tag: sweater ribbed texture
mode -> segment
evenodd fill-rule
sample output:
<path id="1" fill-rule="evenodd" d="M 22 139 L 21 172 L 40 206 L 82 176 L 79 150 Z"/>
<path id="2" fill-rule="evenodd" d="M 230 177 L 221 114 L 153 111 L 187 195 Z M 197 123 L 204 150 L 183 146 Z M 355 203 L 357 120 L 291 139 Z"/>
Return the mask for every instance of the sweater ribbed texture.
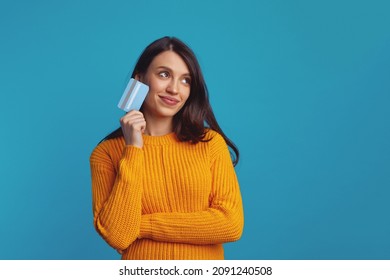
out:
<path id="1" fill-rule="evenodd" d="M 173 133 L 163 136 L 143 136 L 144 144 L 143 148 L 125 145 L 123 137 L 108 140 L 101 143 L 95 148 L 90 157 L 92 184 L 94 225 L 97 231 L 110 246 L 122 252 L 122 259 L 224 259 L 222 243 L 236 241 L 241 237 L 244 222 L 241 196 L 237 179 L 227 146 L 223 138 L 216 132 L 209 130 L 205 137 L 211 141 L 194 144 L 178 141 Z"/>

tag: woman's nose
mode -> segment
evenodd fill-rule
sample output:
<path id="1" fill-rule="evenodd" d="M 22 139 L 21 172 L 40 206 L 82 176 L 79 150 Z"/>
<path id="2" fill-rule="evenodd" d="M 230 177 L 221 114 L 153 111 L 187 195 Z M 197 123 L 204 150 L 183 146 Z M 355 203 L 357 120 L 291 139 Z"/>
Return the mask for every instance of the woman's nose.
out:
<path id="1" fill-rule="evenodd" d="M 179 90 L 179 82 L 174 79 L 172 79 L 169 84 L 167 88 L 167 91 L 172 94 L 178 94 Z"/>

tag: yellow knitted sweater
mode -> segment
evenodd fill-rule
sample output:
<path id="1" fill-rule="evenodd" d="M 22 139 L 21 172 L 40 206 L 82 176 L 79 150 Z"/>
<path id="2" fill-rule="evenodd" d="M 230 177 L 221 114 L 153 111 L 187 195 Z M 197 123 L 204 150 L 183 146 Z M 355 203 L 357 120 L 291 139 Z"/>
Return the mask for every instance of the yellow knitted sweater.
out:
<path id="1" fill-rule="evenodd" d="M 90 159 L 92 183 L 94 226 L 108 244 L 122 253 L 122 259 L 223 259 L 224 255 L 222 243 L 239 240 L 243 229 L 243 210 L 241 196 L 237 179 L 227 146 L 223 138 L 216 131 L 208 130 L 205 138 L 211 141 L 194 144 L 178 141 L 173 133 L 163 136 L 143 136 L 144 146 L 140 148 L 125 145 L 123 137 L 107 140 L 98 145 L 92 153 Z"/>

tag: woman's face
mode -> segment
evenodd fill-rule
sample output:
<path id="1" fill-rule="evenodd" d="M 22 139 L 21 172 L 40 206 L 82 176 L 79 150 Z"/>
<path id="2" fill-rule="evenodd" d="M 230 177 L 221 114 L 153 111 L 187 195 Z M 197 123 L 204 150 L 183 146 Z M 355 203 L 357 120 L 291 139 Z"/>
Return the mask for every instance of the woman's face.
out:
<path id="1" fill-rule="evenodd" d="M 145 75 L 136 77 L 149 86 L 149 92 L 143 104 L 143 113 L 154 117 L 163 118 L 167 117 L 172 118 L 184 105 L 190 95 L 191 81 L 191 77 L 187 65 L 179 55 L 172 51 L 164 51 L 155 57 L 149 66 Z"/>

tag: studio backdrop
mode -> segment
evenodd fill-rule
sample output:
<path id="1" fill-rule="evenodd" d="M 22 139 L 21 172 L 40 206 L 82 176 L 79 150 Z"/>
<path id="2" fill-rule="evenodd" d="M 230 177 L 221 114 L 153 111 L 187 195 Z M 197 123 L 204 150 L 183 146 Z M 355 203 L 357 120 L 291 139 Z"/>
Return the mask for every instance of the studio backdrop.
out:
<path id="1" fill-rule="evenodd" d="M 340 0 L 320 1 L 299 0 L 295 1 L 268 0 L 214 1 L 96 1 L 1 0 L 0 5 L 0 119 L 1 126 L 0 227 L 0 259 L 118 259 L 119 255 L 102 240 L 93 227 L 91 187 L 89 157 L 93 149 L 104 136 L 119 126 L 119 119 L 123 114 L 117 105 L 129 74 L 142 50 L 152 41 L 166 35 L 179 37 L 195 51 L 203 70 L 215 114 L 224 131 L 239 146 L 241 157 L 236 169 L 242 193 L 245 215 L 244 233 L 240 240 L 225 246 L 226 259 L 390 259 L 390 144 L 390 16 L 390 2 L 385 0 L 357 1 Z"/>

